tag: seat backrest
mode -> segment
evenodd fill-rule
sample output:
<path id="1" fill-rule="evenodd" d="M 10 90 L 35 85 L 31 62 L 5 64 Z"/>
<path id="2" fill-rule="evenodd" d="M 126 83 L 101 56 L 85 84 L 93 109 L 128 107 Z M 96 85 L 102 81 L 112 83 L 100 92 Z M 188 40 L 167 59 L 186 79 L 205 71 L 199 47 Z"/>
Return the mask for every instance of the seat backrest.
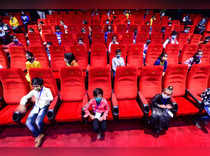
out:
<path id="1" fill-rule="evenodd" d="M 150 65 L 152 66 L 148 66 L 142 67 L 142 69 L 139 82 L 139 91 L 143 94 L 145 98 L 151 98 L 155 96 L 157 94 L 161 93 L 162 87 L 162 74 L 163 68 L 162 66 L 158 66 Z"/>
<path id="2" fill-rule="evenodd" d="M 135 99 L 137 95 L 137 69 L 138 68 L 129 66 L 126 66 L 122 67 L 118 67 L 116 71 L 116 74 L 114 84 L 114 89 L 117 99 Z"/>
<path id="3" fill-rule="evenodd" d="M 51 61 L 51 66 L 53 71 L 58 71 L 63 67 L 65 67 L 64 56 L 64 47 L 60 46 L 52 46 L 50 47 Z"/>
<path id="4" fill-rule="evenodd" d="M 168 64 L 178 64 L 178 60 L 179 50 L 179 45 L 177 44 L 168 44 L 166 47 L 166 52 L 168 55 L 168 61 L 167 59 Z"/>
<path id="5" fill-rule="evenodd" d="M 11 60 L 10 64 L 10 68 L 19 68 L 24 69 L 26 68 L 25 61 L 26 63 L 25 51 L 24 47 L 11 47 L 9 48 Z"/>
<path id="6" fill-rule="evenodd" d="M 167 88 L 170 84 L 171 87 L 172 85 L 174 89 L 173 93 L 173 96 L 184 96 L 186 87 L 186 79 L 188 68 L 188 66 L 184 64 L 179 64 L 177 65 L 168 65 L 167 68 L 165 75 L 163 78 L 163 88 Z"/>
<path id="7" fill-rule="evenodd" d="M 36 77 L 42 78 L 44 81 L 44 86 L 48 88 L 50 88 L 51 92 L 52 92 L 53 96 L 55 96 L 59 93 L 58 92 L 56 81 L 53 76 L 53 73 L 51 69 L 43 68 L 31 68 L 29 71 L 30 76 L 31 80 Z"/>
<path id="8" fill-rule="evenodd" d="M 182 64 L 188 59 L 194 55 L 197 51 L 198 49 L 198 45 L 194 44 L 185 44 L 180 55 L 180 61 Z"/>
<path id="9" fill-rule="evenodd" d="M 0 47 L 0 65 L 4 68 L 8 68 L 8 61 L 6 56 L 2 49 L 2 47 Z"/>
<path id="10" fill-rule="evenodd" d="M 80 67 L 65 67 L 60 70 L 61 86 L 61 92 L 60 90 L 61 100 L 64 101 L 80 101 L 82 100 L 85 93 L 85 87 L 84 82 L 85 84 L 84 77 L 83 73 Z"/>
<path id="11" fill-rule="evenodd" d="M 187 89 L 196 94 L 196 95 L 200 95 L 208 86 L 208 82 L 210 71 L 210 65 L 194 64 L 191 68 L 187 75 Z"/>
<path id="12" fill-rule="evenodd" d="M 136 66 L 137 67 L 141 67 L 143 64 L 143 44 L 131 44 L 128 49 L 127 62 L 128 65 Z"/>
<path id="13" fill-rule="evenodd" d="M 91 47 L 91 57 L 90 59 L 91 63 L 90 61 L 91 66 L 95 66 L 94 67 L 98 66 L 103 67 L 107 65 L 107 50 L 105 45 L 103 44 L 93 44 Z"/>
<path id="14" fill-rule="evenodd" d="M 161 55 L 163 48 L 162 44 L 153 44 L 151 43 L 148 47 L 148 48 L 146 56 L 146 64 L 149 65 L 153 65 L 160 55 Z"/>
<path id="15" fill-rule="evenodd" d="M 88 80 L 88 94 L 91 99 L 93 96 L 93 90 L 96 88 L 100 88 L 102 89 L 104 94 L 103 97 L 110 100 L 112 91 L 111 84 L 111 71 L 109 67 L 105 66 L 106 67 L 91 67 L 89 71 Z"/>
<path id="16" fill-rule="evenodd" d="M 6 103 L 10 105 L 16 104 L 20 104 L 19 103 L 22 97 L 26 95 L 29 91 L 29 85 L 26 80 L 23 71 L 20 69 L 1 69 L 0 72 L 0 79 L 2 83 L 3 87 L 3 96 Z"/>

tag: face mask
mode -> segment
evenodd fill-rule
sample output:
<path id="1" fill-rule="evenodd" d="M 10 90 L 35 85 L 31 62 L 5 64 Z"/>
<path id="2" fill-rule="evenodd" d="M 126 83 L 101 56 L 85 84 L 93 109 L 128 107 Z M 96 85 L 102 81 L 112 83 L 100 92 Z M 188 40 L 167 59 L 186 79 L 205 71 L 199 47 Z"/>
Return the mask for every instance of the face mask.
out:
<path id="1" fill-rule="evenodd" d="M 120 58 L 121 55 L 117 54 L 119 55 L 116 55 L 117 58 Z"/>
<path id="2" fill-rule="evenodd" d="M 165 99 L 169 99 L 171 97 L 169 96 L 164 93 L 162 93 L 162 98 Z"/>
<path id="3" fill-rule="evenodd" d="M 177 37 L 174 35 L 173 34 L 172 39 L 175 39 Z"/>
<path id="4" fill-rule="evenodd" d="M 197 56 L 198 59 L 201 59 L 203 57 L 201 56 Z"/>
<path id="5" fill-rule="evenodd" d="M 109 24 L 109 21 L 106 21 L 106 24 Z"/>
<path id="6" fill-rule="evenodd" d="M 99 105 L 102 99 L 101 97 L 97 97 L 95 98 L 97 105 Z"/>

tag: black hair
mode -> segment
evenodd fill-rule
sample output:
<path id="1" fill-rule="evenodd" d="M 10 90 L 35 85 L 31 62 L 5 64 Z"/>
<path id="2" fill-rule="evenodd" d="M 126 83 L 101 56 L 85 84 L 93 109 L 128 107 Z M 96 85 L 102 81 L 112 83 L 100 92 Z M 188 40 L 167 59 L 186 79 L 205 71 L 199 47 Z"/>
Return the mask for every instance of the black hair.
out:
<path id="1" fill-rule="evenodd" d="M 120 52 L 122 51 L 120 49 L 116 49 L 116 54 Z"/>
<path id="2" fill-rule="evenodd" d="M 52 42 L 47 41 L 47 44 L 52 45 Z"/>
<path id="3" fill-rule="evenodd" d="M 57 31 L 59 29 L 60 31 L 60 26 L 56 25 L 55 28 Z"/>
<path id="4" fill-rule="evenodd" d="M 167 53 L 166 52 L 162 52 L 160 56 L 158 57 L 161 61 L 162 59 L 166 54 L 167 56 Z"/>
<path id="5" fill-rule="evenodd" d="M 30 57 L 34 57 L 33 53 L 32 53 L 28 51 L 26 51 L 26 55 L 27 53 Z"/>
<path id="6" fill-rule="evenodd" d="M 100 88 L 95 88 L 93 92 L 93 96 L 96 97 L 101 94 L 103 97 L 103 90 Z"/>
<path id="7" fill-rule="evenodd" d="M 36 77 L 32 79 L 32 85 L 38 85 L 42 86 L 44 82 L 42 78 L 41 78 Z"/>
<path id="8" fill-rule="evenodd" d="M 72 53 L 65 53 L 64 55 L 64 59 L 65 57 L 68 61 L 68 64 L 72 64 L 70 63 L 74 60 L 76 60 L 74 54 Z"/>
<path id="9" fill-rule="evenodd" d="M 171 36 L 173 35 L 177 35 L 177 32 L 176 31 L 172 31 Z"/>

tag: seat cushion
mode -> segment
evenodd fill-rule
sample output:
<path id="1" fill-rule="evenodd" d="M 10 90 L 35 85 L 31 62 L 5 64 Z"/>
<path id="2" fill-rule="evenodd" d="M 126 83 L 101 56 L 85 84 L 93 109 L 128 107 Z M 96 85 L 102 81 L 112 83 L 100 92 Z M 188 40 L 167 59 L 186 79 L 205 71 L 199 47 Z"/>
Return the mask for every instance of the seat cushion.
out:
<path id="1" fill-rule="evenodd" d="M 199 109 L 195 106 L 188 100 L 184 97 L 174 97 L 174 99 L 178 105 L 178 110 L 177 115 L 190 115 L 195 114 L 199 112 Z"/>
<path id="2" fill-rule="evenodd" d="M 143 116 L 143 113 L 139 105 L 135 99 L 131 100 L 118 100 L 119 110 L 119 118 L 121 119 L 125 119 L 140 118 Z"/>
<path id="3" fill-rule="evenodd" d="M 12 125 L 16 124 L 12 119 L 13 114 L 17 107 L 17 105 L 8 105 L 6 106 L 2 109 L 0 111 L 0 125 Z"/>

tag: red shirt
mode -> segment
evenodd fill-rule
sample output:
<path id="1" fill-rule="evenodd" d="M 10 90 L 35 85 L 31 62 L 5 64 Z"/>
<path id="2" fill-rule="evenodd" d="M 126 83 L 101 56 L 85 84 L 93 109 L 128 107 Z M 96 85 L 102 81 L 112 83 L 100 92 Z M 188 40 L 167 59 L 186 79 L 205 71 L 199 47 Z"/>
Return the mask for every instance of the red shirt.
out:
<path id="1" fill-rule="evenodd" d="M 99 105 L 97 107 L 97 104 L 95 98 L 91 99 L 87 104 L 87 105 L 84 106 L 84 110 L 86 115 L 89 115 L 90 114 L 89 109 L 90 108 L 94 111 L 92 112 L 104 113 L 104 114 L 107 118 L 109 110 L 109 106 L 106 100 L 107 99 L 102 98 L 102 99 Z"/>

